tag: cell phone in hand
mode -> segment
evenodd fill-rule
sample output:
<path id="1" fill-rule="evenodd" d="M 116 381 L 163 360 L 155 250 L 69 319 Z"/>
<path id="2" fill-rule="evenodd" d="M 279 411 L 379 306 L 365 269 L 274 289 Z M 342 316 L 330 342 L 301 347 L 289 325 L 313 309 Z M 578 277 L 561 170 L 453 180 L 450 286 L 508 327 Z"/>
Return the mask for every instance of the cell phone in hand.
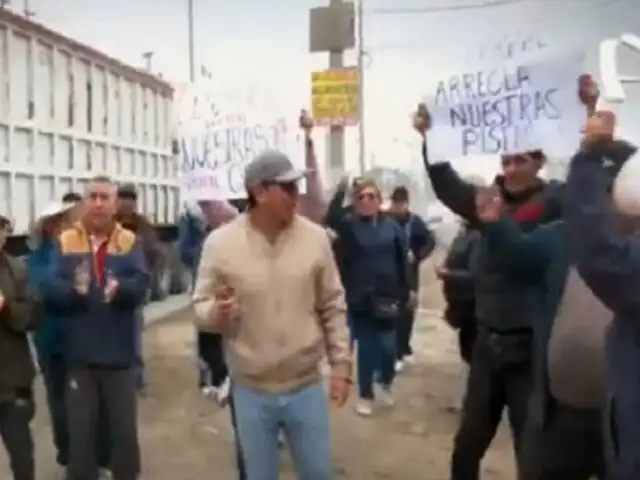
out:
<path id="1" fill-rule="evenodd" d="M 430 126 L 430 120 L 431 120 L 429 111 L 425 103 L 419 103 L 417 107 L 417 115 L 424 119 L 427 126 Z"/>

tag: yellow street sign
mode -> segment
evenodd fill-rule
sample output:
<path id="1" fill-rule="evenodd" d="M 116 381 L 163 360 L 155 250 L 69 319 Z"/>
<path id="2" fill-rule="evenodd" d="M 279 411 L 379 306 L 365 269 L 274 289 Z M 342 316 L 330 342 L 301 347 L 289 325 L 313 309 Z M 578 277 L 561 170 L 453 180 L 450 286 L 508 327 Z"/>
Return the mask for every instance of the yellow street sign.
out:
<path id="1" fill-rule="evenodd" d="M 311 96 L 312 114 L 316 124 L 325 126 L 340 125 L 356 125 L 359 120 L 358 95 L 358 73 L 356 67 L 346 67 L 342 68 L 332 68 L 311 73 Z"/>

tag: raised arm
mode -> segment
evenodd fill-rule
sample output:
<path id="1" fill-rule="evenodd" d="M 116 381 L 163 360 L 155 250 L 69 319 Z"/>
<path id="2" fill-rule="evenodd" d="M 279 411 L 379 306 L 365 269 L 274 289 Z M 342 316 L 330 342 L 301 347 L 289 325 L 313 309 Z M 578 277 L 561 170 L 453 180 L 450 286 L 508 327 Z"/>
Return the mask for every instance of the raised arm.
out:
<path id="1" fill-rule="evenodd" d="M 429 160 L 428 151 L 427 140 L 425 135 L 422 147 L 422 151 L 423 161 L 433 189 L 436 196 L 442 203 L 454 213 L 470 222 L 475 223 L 477 219 L 475 213 L 475 200 L 476 188 L 471 184 L 464 181 L 457 173 L 448 162 L 443 162 L 431 164 Z"/>
<path id="2" fill-rule="evenodd" d="M 615 312 L 640 310 L 640 239 L 636 236 L 624 236 L 617 230 L 616 223 L 607 192 L 607 180 L 602 165 L 605 149 L 601 143 L 594 142 L 588 147 L 578 152 L 572 159 L 565 189 L 565 214 L 570 244 L 579 272 L 594 294 L 609 308 Z"/>
<path id="3" fill-rule="evenodd" d="M 422 154 L 424 165 L 431 182 L 436 197 L 449 209 L 457 215 L 472 223 L 476 223 L 475 200 L 476 187 L 462 180 L 448 162 L 432 164 L 429 159 L 427 136 L 427 132 L 430 126 L 430 116 L 424 105 L 420 105 L 413 117 L 413 128 L 418 132 L 422 139 Z"/>
<path id="4" fill-rule="evenodd" d="M 349 178 L 345 175 L 341 180 L 337 186 L 334 194 L 329 202 L 325 219 L 325 225 L 334 231 L 340 237 L 344 235 L 347 224 L 347 210 L 343 205 L 347 193 Z"/>
<path id="5" fill-rule="evenodd" d="M 298 209 L 300 214 L 321 225 L 326 215 L 327 207 L 327 203 L 325 199 L 316 156 L 314 144 L 309 131 L 305 131 L 305 166 L 308 172 L 306 180 L 306 193 L 301 196 Z"/>
<path id="6" fill-rule="evenodd" d="M 198 204 L 202 210 L 206 221 L 209 226 L 214 229 L 234 219 L 239 213 L 237 209 L 226 200 L 207 200 L 205 201 L 199 201 Z"/>

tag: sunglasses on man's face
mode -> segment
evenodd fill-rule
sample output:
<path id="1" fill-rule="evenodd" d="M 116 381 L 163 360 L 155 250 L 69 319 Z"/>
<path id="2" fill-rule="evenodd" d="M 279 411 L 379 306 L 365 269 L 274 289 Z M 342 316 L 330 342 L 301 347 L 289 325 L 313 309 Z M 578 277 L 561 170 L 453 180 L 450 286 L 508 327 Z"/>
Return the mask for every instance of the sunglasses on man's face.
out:
<path id="1" fill-rule="evenodd" d="M 266 182 L 263 186 L 268 187 L 276 186 L 280 188 L 283 192 L 289 195 L 298 194 L 298 183 L 294 181 L 292 182 Z"/>

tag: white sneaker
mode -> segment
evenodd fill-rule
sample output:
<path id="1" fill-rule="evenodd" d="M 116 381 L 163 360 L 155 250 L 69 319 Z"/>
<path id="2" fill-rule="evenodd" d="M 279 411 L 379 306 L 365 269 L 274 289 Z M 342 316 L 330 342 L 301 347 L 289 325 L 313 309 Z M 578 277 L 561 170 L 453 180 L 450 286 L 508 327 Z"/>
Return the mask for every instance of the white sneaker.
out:
<path id="1" fill-rule="evenodd" d="M 112 473 L 109 469 L 104 468 L 100 468 L 102 469 L 99 469 L 99 476 L 100 480 L 110 480 L 113 478 Z"/>
<path id="2" fill-rule="evenodd" d="M 393 407 L 395 403 L 395 402 L 392 391 L 389 387 L 383 387 L 379 394 L 380 403 L 384 406 L 387 407 Z"/>
<path id="3" fill-rule="evenodd" d="M 408 365 L 415 365 L 416 363 L 416 359 L 414 355 L 412 354 L 413 355 L 408 355 L 403 358 L 404 362 Z"/>
<path id="4" fill-rule="evenodd" d="M 405 366 L 403 361 L 402 360 L 398 360 L 395 364 L 395 369 L 396 373 L 399 373 L 403 371 Z"/>
<path id="5" fill-rule="evenodd" d="M 215 393 L 215 397 L 217 402 L 220 406 L 226 406 L 228 402 L 230 394 L 230 390 L 231 386 L 229 377 L 227 377 L 223 383 L 218 388 L 214 389 Z"/>
<path id="6" fill-rule="evenodd" d="M 373 412 L 371 402 L 372 404 L 372 402 L 368 400 L 360 399 L 357 403 L 355 408 L 357 413 L 361 416 L 366 417 L 367 417 L 371 416 Z"/>
<path id="7" fill-rule="evenodd" d="M 200 391 L 203 396 L 208 397 L 212 396 L 215 391 L 215 389 L 211 386 L 203 386 L 205 387 L 201 387 Z"/>

